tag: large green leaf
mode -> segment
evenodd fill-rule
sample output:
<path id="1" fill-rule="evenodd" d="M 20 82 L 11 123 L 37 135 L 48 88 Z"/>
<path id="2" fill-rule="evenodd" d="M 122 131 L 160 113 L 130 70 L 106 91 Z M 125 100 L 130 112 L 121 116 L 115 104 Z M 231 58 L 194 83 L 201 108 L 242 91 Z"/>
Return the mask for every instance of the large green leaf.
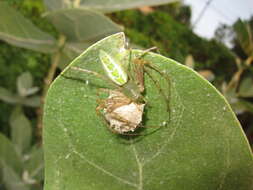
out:
<path id="1" fill-rule="evenodd" d="M 44 2 L 48 9 L 51 10 L 63 9 L 80 6 L 81 7 L 87 8 L 93 10 L 97 10 L 103 12 L 109 12 L 122 10 L 135 8 L 145 6 L 151 6 L 165 4 L 172 2 L 178 1 L 180 0 L 119 0 L 90 0 L 79 0 L 75 1 L 65 0 L 44 0 Z"/>
<path id="2" fill-rule="evenodd" d="M 55 50 L 56 46 L 56 44 L 54 38 L 50 35 L 44 32 L 39 29 L 28 20 L 25 18 L 19 13 L 10 7 L 4 2 L 0 2 L 0 39 L 6 41 L 6 42 L 16 46 L 34 50 L 41 52 L 51 52 Z"/>
<path id="3" fill-rule="evenodd" d="M 97 71 L 103 75 L 103 69 L 98 57 L 99 51 L 102 49 L 117 59 L 121 56 L 124 49 L 124 33 L 118 33 L 102 40 L 89 48 L 71 63 L 54 82 L 49 90 L 46 100 L 44 119 L 44 128 L 45 178 L 45 190 L 90 189 L 130 190 L 185 189 L 203 190 L 208 189 L 250 190 L 252 186 L 253 168 L 253 160 L 249 145 L 237 119 L 223 96 L 209 83 L 192 70 L 172 60 L 153 53 L 148 53 L 144 57 L 161 71 L 167 73 L 170 77 L 171 86 L 166 85 L 165 78 L 158 75 L 155 71 L 151 72 L 154 79 L 158 80 L 164 93 L 170 92 L 170 112 L 167 112 L 164 98 L 149 77 L 145 75 L 145 86 L 146 90 L 145 97 L 147 101 L 143 122 L 145 126 L 165 126 L 153 128 L 146 128 L 138 132 L 141 135 L 131 136 L 120 136 L 109 131 L 103 121 L 96 113 L 97 100 L 104 94 L 98 95 L 98 88 L 109 87 L 107 82 L 91 75 L 71 69 L 71 65 Z M 141 51 L 133 50 L 132 57 Z"/>
<path id="4" fill-rule="evenodd" d="M 88 9 L 76 8 L 66 9 L 47 13 L 45 16 L 49 19 L 60 32 L 67 36 L 68 41 L 84 42 L 84 41 L 101 39 L 104 36 L 118 32 L 122 30 L 119 26 L 114 23 L 108 18 L 102 14 L 92 11 Z"/>

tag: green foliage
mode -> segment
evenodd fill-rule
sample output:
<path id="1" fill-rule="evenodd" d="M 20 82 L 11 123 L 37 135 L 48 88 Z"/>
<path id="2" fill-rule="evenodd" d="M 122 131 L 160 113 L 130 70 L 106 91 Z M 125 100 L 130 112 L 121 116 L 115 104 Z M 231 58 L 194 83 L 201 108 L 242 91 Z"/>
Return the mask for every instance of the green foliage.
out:
<path id="1" fill-rule="evenodd" d="M 5 0 L 0 3 L 0 10 L 1 18 L 6 18 L 0 20 L 0 39 L 14 45 L 39 51 L 35 53 L 31 50 L 22 49 L 0 42 L 0 99 L 13 105 L 10 106 L 0 101 L 0 129 L 5 135 L 0 134 L 0 189 L 16 190 L 41 189 L 41 182 L 43 178 L 43 172 L 42 149 L 32 145 L 35 139 L 32 127 L 36 122 L 36 117 L 33 109 L 26 106 L 38 107 L 38 96 L 34 95 L 38 89 L 33 87 L 31 75 L 23 72 L 30 71 L 34 79 L 35 86 L 43 87 L 43 79 L 47 72 L 51 63 L 63 69 L 74 58 L 91 44 L 105 36 L 123 29 L 104 16 L 104 14 L 112 11 L 170 2 L 172 0 L 123 0 L 114 7 L 115 1 L 94 0 L 82 1 L 44 0 L 45 8 L 42 0 L 37 1 L 31 0 Z M 221 80 L 231 78 L 231 73 L 236 69 L 234 58 L 226 48 L 215 41 L 207 41 L 193 34 L 191 30 L 175 21 L 168 13 L 171 9 L 157 7 L 155 12 L 145 17 L 137 11 L 125 11 L 112 16 L 115 21 L 126 26 L 126 31 L 132 42 L 147 48 L 153 45 L 157 46 L 162 54 L 172 57 L 182 62 L 191 53 L 196 61 L 195 66 L 196 70 L 205 69 L 212 69 L 215 74 L 215 82 L 219 84 Z M 224 93 L 232 105 L 236 113 L 242 113 L 253 109 L 252 103 L 248 99 L 252 97 L 252 81 L 250 77 L 253 71 L 243 62 L 238 69 L 245 68 L 245 75 L 241 81 L 237 81 L 239 84 Z M 232 148 L 239 147 L 233 153 L 238 153 L 241 157 L 238 161 L 242 170 L 237 173 L 243 175 L 247 170 L 245 166 L 248 152 L 245 141 L 240 132 L 234 134 L 232 127 L 229 135 L 220 129 L 214 128 L 221 131 L 219 138 L 232 140 L 226 137 L 236 134 L 239 140 L 231 143 Z M 91 134 L 88 140 L 92 144 L 99 133 L 104 141 L 108 135 L 113 141 L 108 148 L 114 148 L 119 139 L 107 131 L 101 125 L 99 129 L 77 127 L 76 129 Z M 170 143 L 170 150 L 165 150 L 173 157 L 178 158 L 171 151 L 181 143 L 183 147 L 188 147 L 185 142 L 191 142 L 198 131 L 191 122 L 189 133 L 193 136 L 185 135 L 185 139 L 179 139 L 176 144 Z M 174 9 L 174 17 L 187 24 L 189 20 L 189 9 Z M 80 161 L 80 154 L 85 146 L 89 151 L 92 146 L 81 144 L 88 139 L 82 138 L 82 142 L 74 155 L 70 154 L 64 155 L 67 161 L 68 158 Z M 212 141 L 211 151 L 216 152 L 218 144 L 222 153 L 227 151 L 223 141 L 217 144 L 217 138 L 210 137 Z M 173 129 L 173 123 L 179 120 L 171 122 L 172 128 L 157 133 L 157 135 L 168 133 Z M 62 80 L 71 86 L 75 81 L 59 78 L 58 83 Z M 125 151 L 125 145 L 117 145 L 115 150 Z M 172 104 L 178 104 L 179 100 L 172 95 Z M 53 58 L 50 60 L 51 55 L 39 53 L 43 52 L 51 52 L 54 50 Z M 83 101 L 77 108 L 83 111 L 85 106 L 81 107 L 87 101 Z M 172 75 L 174 79 L 173 68 L 178 66 L 172 60 Z M 59 142 L 71 144 L 68 138 Z M 231 126 L 238 125 L 233 117 Z M 136 147 L 138 152 L 142 145 L 141 141 Z M 199 136 L 206 141 L 210 136 Z M 247 58 L 248 53 L 243 52 L 244 47 L 240 50 Z M 99 164 L 100 160 L 95 157 L 95 164 Z M 230 174 L 229 179 L 233 178 L 237 174 Z M 93 113 L 92 118 L 97 121 L 97 117 Z M 109 152 L 115 158 L 116 152 Z M 74 88 L 74 92 L 80 93 L 75 91 L 76 83 L 70 89 Z M 169 167 L 177 169 L 177 164 Z M 65 134 L 65 132 L 60 133 L 56 131 L 57 135 Z M 243 156 L 238 150 L 245 151 Z M 159 140 L 155 138 L 155 142 L 164 142 Z M 179 163 L 188 165 L 187 161 Z M 107 147 L 101 146 L 104 152 Z M 127 176 L 126 172 L 128 168 L 122 174 Z M 50 41 L 50 48 L 46 43 Z M 145 142 L 144 151 L 148 143 Z M 54 70 L 51 74 L 53 80 Z M 176 130 L 183 134 L 184 131 Z M 83 90 L 83 84 L 79 85 Z M 222 161 L 224 157 L 219 155 Z M 116 163 L 118 160 L 110 160 Z M 227 178 L 223 178 L 225 184 Z M 247 183 L 246 177 L 243 183 Z M 45 10 L 50 11 L 45 14 Z M 152 90 L 146 92 L 150 94 Z M 215 132 L 210 131 L 210 135 Z M 183 150 L 182 154 L 188 150 Z M 42 43 L 33 43 L 38 41 Z M 194 101 L 192 98 L 189 102 Z M 10 136 L 9 140 L 6 136 Z M 85 92 L 80 97 L 84 94 L 90 91 Z"/>
<path id="2" fill-rule="evenodd" d="M 44 2 L 48 10 L 52 11 L 56 10 L 69 8 L 76 7 L 93 10 L 100 12 L 106 13 L 111 12 L 128 9 L 131 9 L 144 6 L 148 6 L 165 4 L 176 1 L 174 0 L 120 0 L 122 1 L 114 0 L 107 1 L 101 0 L 80 0 L 74 1 L 54 0 L 44 0 Z"/>
<path id="3" fill-rule="evenodd" d="M 44 136 L 45 164 L 46 168 L 45 190 L 72 189 L 163 189 L 169 188 L 174 189 L 215 189 L 219 188 L 235 190 L 251 190 L 253 173 L 252 174 L 253 160 L 248 143 L 234 114 L 222 95 L 215 90 L 213 86 L 193 71 L 172 60 L 153 53 L 147 53 L 143 58 L 148 61 L 161 71 L 166 72 L 170 78 L 170 86 L 162 89 L 170 92 L 170 112 L 166 112 L 166 107 L 160 91 L 148 76 L 145 77 L 145 82 L 147 106 L 145 110 L 144 121 L 145 126 L 158 126 L 169 119 L 166 125 L 156 129 L 146 127 L 138 136 L 120 136 L 109 131 L 102 119 L 96 113 L 97 99 L 102 98 L 97 96 L 98 88 L 108 88 L 108 83 L 93 75 L 71 69 L 72 66 L 83 68 L 103 74 L 103 69 L 98 56 L 101 49 L 113 56 L 120 54 L 119 49 L 124 48 L 124 36 L 120 32 L 100 41 L 89 48 L 75 60 L 69 66 L 55 81 L 51 86 L 46 101 L 44 123 L 45 121 Z M 164 78 L 153 71 L 152 76 L 162 85 Z M 140 51 L 134 50 L 131 55 L 136 55 Z"/>
<path id="4" fill-rule="evenodd" d="M 49 64 L 50 58 L 47 56 L 39 53 L 26 50 L 15 47 L 11 47 L 11 46 L 2 42 L 0 42 L 0 78 L 1 78 L 0 82 L 0 86 L 4 86 L 10 90 L 14 90 L 17 76 L 26 71 L 30 71 L 33 75 L 35 80 L 35 84 L 38 86 L 42 86 L 42 79 L 45 74 L 46 74 Z"/>
<path id="5" fill-rule="evenodd" d="M 157 10 L 162 11 L 170 15 L 177 21 L 188 26 L 190 26 L 191 12 L 191 7 L 187 5 L 184 5 L 181 1 L 177 1 L 177 2 L 171 4 L 160 6 L 154 9 Z"/>
<path id="6" fill-rule="evenodd" d="M 250 26 L 249 23 L 244 22 L 239 19 L 233 26 L 234 26 L 234 30 L 236 34 L 237 38 L 238 41 L 241 47 L 248 57 L 251 56 L 253 56 L 253 38 L 252 40 L 253 34 L 253 30 Z"/>
<path id="7" fill-rule="evenodd" d="M 65 35 L 67 39 L 71 42 L 76 42 L 93 41 L 101 38 L 101 36 L 105 36 L 109 34 L 114 33 L 122 29 L 105 16 L 101 14 L 91 10 L 87 9 L 75 8 L 70 8 L 72 9 L 62 10 L 46 13 L 45 17 L 51 21 L 57 29 L 60 32 Z"/>
<path id="8" fill-rule="evenodd" d="M 27 73 L 22 73 L 16 80 L 14 84 L 13 83 L 11 76 L 12 76 L 16 73 L 10 73 L 10 79 L 8 82 L 6 77 L 6 83 L 5 85 L 4 80 L 0 81 L 3 82 L 3 86 L 8 86 L 10 85 L 12 87 L 7 88 L 0 86 L 0 98 L 1 102 L 0 104 L 2 109 L 0 109 L 1 119 L 1 123 L 6 124 L 1 126 L 3 127 L 8 125 L 8 119 L 11 113 L 12 107 L 5 104 L 3 102 L 14 105 L 21 105 L 31 107 L 38 107 L 40 104 L 40 97 L 34 94 L 38 92 L 38 87 L 34 87 L 33 84 L 33 79 L 30 73 L 26 72 Z M 3 79 L 5 79 L 6 75 L 6 73 L 2 73 L 3 75 Z M 1 129 L 6 131 L 8 135 L 7 131 L 10 131 L 6 128 Z M 16 85 L 16 90 L 12 89 L 13 85 L 15 87 Z M 20 71 L 22 71 L 22 67 L 20 67 Z M 16 70 L 11 70 L 8 72 L 14 71 Z M 17 69 L 19 67 L 13 67 Z M 14 94 L 13 91 L 17 91 Z"/>
<path id="9" fill-rule="evenodd" d="M 13 92 L 16 88 L 16 78 L 22 73 L 27 71 L 31 72 L 34 78 L 34 82 L 36 86 L 42 86 L 44 77 L 48 69 L 50 64 L 50 60 L 48 55 L 43 54 L 32 51 L 11 46 L 3 42 L 0 42 L 0 86 L 4 87 Z M 55 35 L 51 24 L 48 23 L 47 20 L 41 18 L 40 15 L 44 10 L 43 6 L 42 1 L 25 0 L 20 1 L 12 0 L 5 0 L 5 2 L 13 6 L 17 9 L 24 15 L 30 19 L 41 29 L 49 32 Z M 0 130 L 7 134 L 8 134 L 8 119 L 11 113 L 12 106 L 6 104 L 0 101 L 0 116 Z M 31 112 L 31 110 L 28 111 Z"/>
<path id="10" fill-rule="evenodd" d="M 35 86 L 43 86 L 43 80 L 50 66 L 49 79 L 49 83 L 53 78 L 56 71 L 56 67 L 64 68 L 70 61 L 84 50 L 88 45 L 106 35 L 122 29 L 99 12 L 94 12 L 96 6 L 100 6 L 99 11 L 106 12 L 118 9 L 125 9 L 130 7 L 164 3 L 171 0 L 152 1 L 154 0 L 144 1 L 140 0 L 137 4 L 128 0 L 123 2 L 116 8 L 104 2 L 95 1 L 83 3 L 79 4 L 67 5 L 68 11 L 64 12 L 60 10 L 62 7 L 52 3 L 57 11 L 53 12 L 50 6 L 46 18 L 40 16 L 46 11 L 42 1 L 26 0 L 5 0 L 0 3 L 0 12 L 1 16 L 0 25 L 0 39 L 15 46 L 31 49 L 27 50 L 13 47 L 0 41 L 0 72 L 1 100 L 6 102 L 12 104 L 12 107 L 0 102 L 1 109 L 0 110 L 0 130 L 11 137 L 11 141 L 2 135 L 0 139 L 3 149 L 8 152 L 2 152 L 0 177 L 0 188 L 8 189 L 37 189 L 41 188 L 41 181 L 43 177 L 42 153 L 41 149 L 31 148 L 34 140 L 34 132 L 31 128 L 36 121 L 34 110 L 22 106 L 28 106 L 37 107 L 39 102 L 38 96 L 32 96 L 38 89 L 33 87 L 31 76 L 27 74 L 22 75 L 18 80 L 16 89 L 16 78 L 26 71 L 30 71 L 35 79 Z M 2 156 L 12 156 L 15 162 L 19 164 L 20 169 L 17 171 L 14 163 L 3 163 L 2 161 L 7 159 Z M 75 16 L 75 21 L 79 20 L 81 22 L 70 22 L 71 26 L 62 23 L 66 19 L 62 16 Z M 80 34 L 81 38 L 72 38 L 73 30 L 66 34 L 66 31 L 75 27 Z M 50 59 L 51 55 L 42 54 L 41 52 L 48 53 L 53 53 L 51 61 Z M 85 12 L 90 14 L 84 17 Z M 80 9 L 84 9 L 81 15 Z M 33 53 L 31 50 L 39 51 Z M 89 22 L 91 23 L 87 29 L 87 27 Z M 62 4 L 67 1 L 61 1 Z M 93 8 L 89 5 L 93 4 Z M 83 26 L 86 26 L 84 31 Z M 17 94 L 13 93 L 16 90 Z M 48 5 L 47 1 L 44 2 Z"/>
<path id="11" fill-rule="evenodd" d="M 0 38 L 10 44 L 14 45 L 18 47 L 23 47 L 29 49 L 35 50 L 41 52 L 46 52 L 46 53 L 55 51 L 56 48 L 55 39 L 48 34 L 40 30 L 28 20 L 24 18 L 21 14 L 17 12 L 9 6 L 5 2 L 1 2 L 0 5 L 0 16 L 5 19 L 1 19 L 0 28 Z"/>
<path id="12" fill-rule="evenodd" d="M 43 155 L 42 148 L 37 146 L 32 146 L 32 130 L 30 122 L 26 117 L 22 111 L 21 107 L 16 107 L 13 112 L 10 119 L 11 133 L 11 140 L 6 137 L 0 132 L 0 171 L 1 175 L 0 182 L 0 187 L 9 190 L 14 190 L 19 189 L 23 190 L 42 189 L 42 180 L 44 164 L 43 161 Z"/>
<path id="13" fill-rule="evenodd" d="M 126 28 L 126 33 L 129 37 L 133 43 L 143 45 L 144 47 L 157 46 L 159 51 L 159 52 L 180 62 L 184 62 L 185 57 L 189 54 L 193 56 L 196 62 L 195 67 L 198 69 L 211 69 L 215 73 L 217 77 L 216 79 L 223 80 L 229 78 L 229 73 L 231 73 L 235 70 L 234 63 L 234 58 L 230 51 L 223 45 L 213 40 L 209 41 L 199 37 L 192 32 L 188 27 L 175 21 L 169 14 L 162 11 L 156 11 L 146 16 L 142 15 L 139 11 L 132 10 L 130 11 L 125 11 L 112 14 L 112 18 L 118 23 L 123 24 Z M 228 76 L 224 77 L 224 73 L 228 73 Z M 141 36 L 139 41 L 139 37 Z"/>
<path id="14" fill-rule="evenodd" d="M 0 100 L 1 100 L 7 103 L 21 105 L 25 106 L 38 107 L 40 103 L 39 96 L 31 96 L 34 95 L 39 90 L 38 87 L 34 87 L 33 84 L 33 79 L 30 73 L 24 73 L 18 77 L 17 80 L 17 94 L 14 94 L 8 90 L 2 87 L 0 87 Z"/>
<path id="15" fill-rule="evenodd" d="M 249 20 L 243 21 L 239 19 L 231 26 L 226 25 L 222 25 L 217 29 L 216 34 L 216 38 L 219 40 L 229 42 L 233 46 L 232 51 L 236 57 L 236 61 L 237 71 L 233 75 L 230 80 L 228 84 L 224 83 L 222 85 L 222 91 L 230 103 L 242 122 L 247 135 L 249 138 L 251 144 L 252 144 L 253 124 L 253 100 L 252 102 L 253 95 L 253 83 L 252 79 L 253 71 L 253 42 L 252 38 L 253 32 L 253 16 Z"/>

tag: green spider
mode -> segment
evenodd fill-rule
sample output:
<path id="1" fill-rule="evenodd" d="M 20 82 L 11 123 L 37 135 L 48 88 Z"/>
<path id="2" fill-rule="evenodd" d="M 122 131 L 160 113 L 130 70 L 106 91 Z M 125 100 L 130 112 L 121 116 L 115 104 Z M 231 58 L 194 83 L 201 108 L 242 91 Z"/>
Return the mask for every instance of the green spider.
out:
<path id="1" fill-rule="evenodd" d="M 143 59 L 147 52 L 155 48 L 150 48 L 136 58 L 133 59 L 131 58 L 132 50 L 129 50 L 129 64 L 127 69 L 122 67 L 121 64 L 117 63 L 106 51 L 102 50 L 99 51 L 99 57 L 104 69 L 106 76 L 96 72 L 77 67 L 70 67 L 72 69 L 94 75 L 107 81 L 115 87 L 115 90 L 105 89 L 101 89 L 109 93 L 109 97 L 105 99 L 99 100 L 98 105 L 96 109 L 97 114 L 103 117 L 109 129 L 113 132 L 119 134 L 128 134 L 128 132 L 134 132 L 137 128 L 142 126 L 142 120 L 145 106 L 147 102 L 146 101 L 143 94 L 145 89 L 144 80 L 144 74 L 147 74 L 151 79 L 162 95 L 166 103 L 169 111 L 169 96 L 159 87 L 159 82 L 154 79 L 150 73 L 150 70 L 154 70 L 167 80 L 170 81 L 169 77 L 158 69 L 151 65 L 151 63 Z"/>

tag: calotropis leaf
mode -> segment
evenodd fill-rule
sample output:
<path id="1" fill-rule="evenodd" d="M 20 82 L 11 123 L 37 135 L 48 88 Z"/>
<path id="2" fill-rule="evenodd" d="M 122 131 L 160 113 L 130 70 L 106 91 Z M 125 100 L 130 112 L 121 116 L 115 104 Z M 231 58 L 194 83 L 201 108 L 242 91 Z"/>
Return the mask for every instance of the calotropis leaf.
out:
<path id="1" fill-rule="evenodd" d="M 240 113 L 238 114 L 245 112 L 249 112 L 253 113 L 253 103 L 249 101 L 241 99 L 238 99 L 236 103 L 235 101 L 235 103 L 231 105 L 233 109 L 238 110 L 237 113 Z"/>
<path id="2" fill-rule="evenodd" d="M 56 48 L 56 43 L 53 37 L 50 35 L 44 32 L 39 29 L 28 20 L 15 10 L 7 5 L 8 4 L 4 2 L 0 2 L 0 39 L 6 41 L 6 42 L 16 46 L 34 50 L 36 51 L 48 53 L 49 52 L 53 52 Z"/>
<path id="3" fill-rule="evenodd" d="M 9 190 L 30 190 L 29 186 L 27 184 L 26 185 L 22 179 L 21 175 L 20 175 L 14 171 L 11 167 L 5 164 L 4 163 L 2 167 L 3 171 L 3 182 L 5 187 Z"/>
<path id="4" fill-rule="evenodd" d="M 99 88 L 105 88 L 109 87 L 108 83 L 95 76 L 71 69 L 74 66 L 96 71 L 104 75 L 103 69 L 98 55 L 100 50 L 104 50 L 116 59 L 120 58 L 124 50 L 124 33 L 118 33 L 102 40 L 90 47 L 70 64 L 54 82 L 49 90 L 46 100 L 44 119 L 45 186 L 45 190 L 82 189 L 138 190 L 191 189 L 197 190 L 214 189 L 247 190 L 252 189 L 253 165 L 253 160 L 249 145 L 238 121 L 224 97 L 209 83 L 192 70 L 172 60 L 153 53 L 147 53 L 143 58 L 151 63 L 162 72 L 167 74 L 160 75 L 155 71 L 150 72 L 154 79 L 159 82 L 160 90 L 149 77 L 145 74 L 145 97 L 147 104 L 145 111 L 143 125 L 147 127 L 138 132 L 137 136 L 120 136 L 109 131 L 102 118 L 96 114 L 96 107 L 100 101 Z M 166 103 L 161 93 L 160 88 L 166 94 L 170 92 L 169 102 L 171 111 L 166 110 Z M 131 53 L 133 57 L 141 52 L 136 50 Z M 148 126 L 158 126 L 155 128 L 148 128 Z"/>
<path id="5" fill-rule="evenodd" d="M 44 3 L 48 10 L 52 11 L 61 9 L 65 9 L 73 7 L 73 1 L 67 0 L 68 1 L 60 0 L 44 0 Z"/>
<path id="6" fill-rule="evenodd" d="M 76 42 L 67 42 L 64 46 L 63 51 L 62 49 L 62 54 L 61 54 L 59 67 L 63 70 L 73 59 L 82 53 L 85 49 L 90 45 L 92 44 L 87 42 L 82 43 Z"/>
<path id="7" fill-rule="evenodd" d="M 28 72 L 24 72 L 26 73 L 22 73 L 17 79 L 17 89 L 20 96 L 25 97 L 23 96 L 28 96 L 35 93 L 39 90 L 38 87 L 33 87 L 33 80 L 32 75 Z"/>
<path id="8" fill-rule="evenodd" d="M 77 1 L 69 0 L 44 0 L 44 2 L 48 9 L 52 11 L 52 10 L 63 9 L 74 7 L 80 7 L 87 8 L 93 10 L 97 10 L 103 12 L 110 12 L 128 9 L 136 8 L 144 6 L 151 6 L 165 4 L 177 1 L 180 1 L 178 0 L 119 0 L 90 0 L 75 0 Z"/>
<path id="9" fill-rule="evenodd" d="M 10 140 L 2 134 L 0 132 L 0 165 L 8 165 L 8 166 L 13 168 L 13 170 L 19 174 L 21 174 L 22 168 L 21 159 L 17 153 L 14 146 Z"/>
<path id="10" fill-rule="evenodd" d="M 17 97 L 19 96 L 13 94 L 13 93 L 6 89 L 2 87 L 0 87 L 0 100 L 1 100 L 8 103 L 14 104 L 19 102 L 20 101 L 20 97 Z"/>
<path id="11" fill-rule="evenodd" d="M 64 47 L 63 52 L 68 55 L 68 57 L 74 58 L 73 57 L 75 56 L 76 58 L 78 54 L 79 55 L 92 44 L 87 42 L 85 43 L 81 43 L 75 42 L 77 43 L 71 42 L 67 42 Z"/>
<path id="12" fill-rule="evenodd" d="M 31 107 L 39 107 L 39 106 L 41 102 L 40 96 L 31 96 L 33 97 L 28 97 L 23 100 L 22 101 L 22 105 L 28 106 Z"/>
<path id="13" fill-rule="evenodd" d="M 32 135 L 32 128 L 29 120 L 27 119 L 22 110 L 21 107 L 16 107 L 13 111 L 11 115 L 9 123 L 10 123 L 11 129 L 11 137 L 12 141 L 16 148 L 17 152 L 21 155 L 26 151 L 30 148 Z"/>
<path id="14" fill-rule="evenodd" d="M 44 179 L 43 176 L 44 167 L 43 150 L 41 147 L 35 146 L 34 146 L 32 150 L 26 155 L 27 159 L 25 161 L 24 171 L 28 171 L 27 172 L 30 178 L 36 180 L 40 181 Z"/>
<path id="15" fill-rule="evenodd" d="M 241 97 L 253 97 L 253 81 L 252 76 L 248 76 L 246 77 L 241 81 L 238 94 Z"/>
<path id="16" fill-rule="evenodd" d="M 74 8 L 61 10 L 47 13 L 45 16 L 49 19 L 60 32 L 67 36 L 68 41 L 85 42 L 84 41 L 101 39 L 104 36 L 118 32 L 122 30 L 119 26 L 114 23 L 108 18 L 102 14 L 88 9 L 78 8 Z"/>

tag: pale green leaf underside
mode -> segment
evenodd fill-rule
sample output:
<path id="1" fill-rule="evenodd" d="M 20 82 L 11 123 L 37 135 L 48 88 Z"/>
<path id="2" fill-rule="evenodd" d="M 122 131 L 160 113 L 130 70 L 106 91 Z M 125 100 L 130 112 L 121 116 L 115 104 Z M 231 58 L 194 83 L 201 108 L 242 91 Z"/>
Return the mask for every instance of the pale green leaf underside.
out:
<path id="1" fill-rule="evenodd" d="M 238 93 L 240 97 L 253 97 L 253 80 L 251 76 L 247 77 L 245 77 L 242 81 L 240 85 L 239 92 L 240 93 Z"/>
<path id="2" fill-rule="evenodd" d="M 122 29 L 108 18 L 102 14 L 87 9 L 75 8 L 70 9 L 66 9 L 47 13 L 45 16 L 50 20 L 59 31 L 66 35 L 69 41 L 84 42 L 90 40 L 96 40 L 101 39 L 101 37 L 121 31 Z"/>
<path id="3" fill-rule="evenodd" d="M 6 42 L 16 46 L 25 48 L 30 49 L 41 52 L 51 52 L 55 50 L 56 46 L 56 44 L 54 38 L 39 29 L 28 20 L 15 10 L 7 5 L 5 2 L 0 2 L 0 39 L 6 41 Z"/>
<path id="4" fill-rule="evenodd" d="M 60 63 L 59 67 L 62 69 L 63 69 L 76 57 L 82 53 L 85 49 L 89 47 L 90 43 L 84 42 L 85 43 L 79 42 L 67 42 L 64 47 L 60 58 Z"/>
<path id="5" fill-rule="evenodd" d="M 87 8 L 93 10 L 97 10 L 103 12 L 110 12 L 122 10 L 135 8 L 145 6 L 151 6 L 164 4 L 174 2 L 180 0 L 119 0 L 90 0 L 82 0 L 78 1 L 64 0 L 44 0 L 44 2 L 48 9 L 51 10 L 63 9 L 80 6 L 80 7 Z"/>
<path id="6" fill-rule="evenodd" d="M 43 177 L 44 165 L 43 154 L 43 150 L 42 148 L 35 145 L 32 150 L 32 151 L 29 152 L 29 159 L 24 163 L 24 167 L 26 171 L 27 170 L 31 178 L 40 181 L 44 179 Z"/>
<path id="7" fill-rule="evenodd" d="M 6 165 L 8 167 L 12 167 L 13 170 L 17 173 L 21 175 L 22 166 L 21 159 L 17 153 L 14 146 L 10 140 L 1 133 L 0 134 L 0 167 L 1 169 L 3 165 Z"/>
<path id="8" fill-rule="evenodd" d="M 97 88 L 107 86 L 106 82 L 96 78 L 68 68 L 55 80 L 50 89 L 46 100 L 44 122 L 45 180 L 45 190 L 67 190 L 72 189 L 85 190 L 104 189 L 117 190 L 121 189 L 128 190 L 143 190 L 186 189 L 202 190 L 209 189 L 219 189 L 250 190 L 252 186 L 253 169 L 252 171 L 253 162 L 248 143 L 236 118 L 222 95 L 209 83 L 192 70 L 185 67 L 172 60 L 153 53 L 149 53 L 144 57 L 161 70 L 167 72 L 171 79 L 170 116 L 166 110 L 165 102 L 157 89 L 147 76 L 145 77 L 146 97 L 148 104 L 145 110 L 145 125 L 158 125 L 170 119 L 169 123 L 155 132 L 146 136 L 137 136 L 133 139 L 124 138 L 110 132 L 95 112 L 97 96 Z M 124 45 L 124 33 L 118 33 L 102 40 L 89 48 L 69 65 L 104 73 L 98 55 L 99 50 L 103 50 L 115 57 L 119 56 L 119 51 Z M 145 128 L 142 133 L 150 133 L 154 128 Z M 160 76 L 152 73 L 157 80 L 164 81 Z M 140 52 L 135 50 L 133 54 Z"/>
<path id="9" fill-rule="evenodd" d="M 4 101 L 8 103 L 14 104 L 18 102 L 19 102 L 19 98 L 18 96 L 13 94 L 13 93 L 6 89 L 2 87 L 0 87 L 0 100 Z"/>
<path id="10" fill-rule="evenodd" d="M 11 133 L 11 137 L 12 141 L 16 148 L 17 152 L 21 155 L 27 151 L 30 147 L 32 136 L 32 127 L 30 122 L 26 116 L 24 114 L 21 108 L 20 107 L 16 107 L 13 111 L 10 118 Z"/>

